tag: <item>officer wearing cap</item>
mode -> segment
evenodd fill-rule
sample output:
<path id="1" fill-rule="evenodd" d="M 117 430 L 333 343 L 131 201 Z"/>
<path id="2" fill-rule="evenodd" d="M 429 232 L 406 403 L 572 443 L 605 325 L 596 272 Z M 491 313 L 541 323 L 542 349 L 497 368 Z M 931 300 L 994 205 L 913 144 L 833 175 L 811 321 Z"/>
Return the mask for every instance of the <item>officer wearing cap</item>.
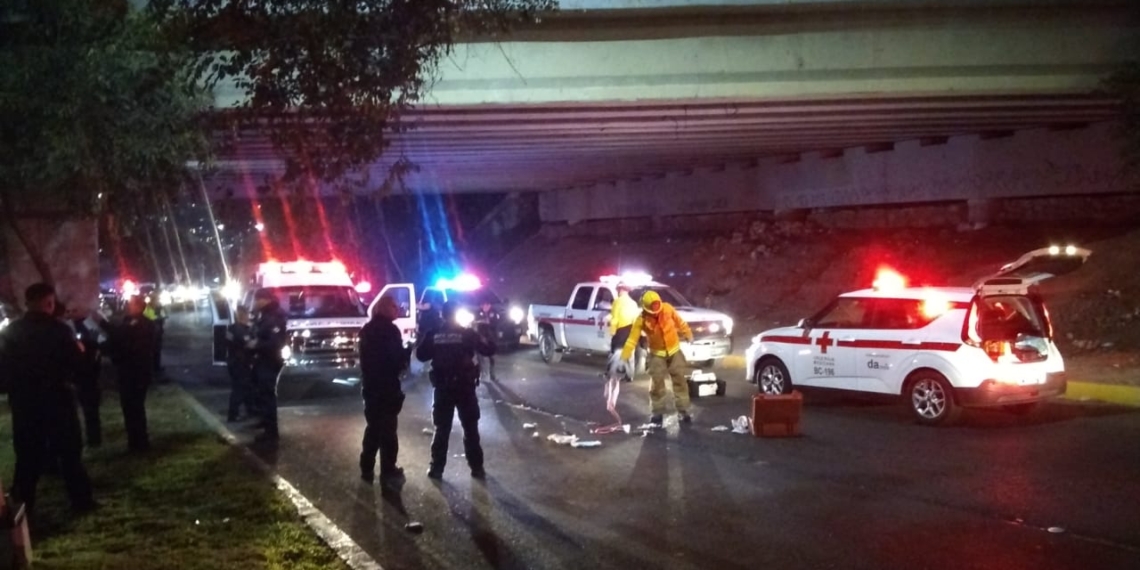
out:
<path id="1" fill-rule="evenodd" d="M 265 431 L 254 439 L 259 442 L 274 442 L 278 439 L 277 382 L 285 364 L 282 352 L 287 343 L 287 315 L 272 290 L 263 288 L 255 292 L 255 308 L 258 315 L 254 327 L 253 337 L 247 345 L 253 355 L 253 377 L 254 389 L 258 392 L 259 410 L 263 416 L 261 425 Z"/>
<path id="2" fill-rule="evenodd" d="M 423 362 L 432 361 L 430 379 L 434 389 L 433 422 L 436 429 L 431 446 L 431 464 L 427 477 L 441 480 L 447 457 L 450 434 L 456 411 L 464 431 L 464 450 L 473 478 L 485 477 L 478 425 L 480 414 L 475 390 L 479 382 L 479 368 L 475 361 L 476 355 L 491 356 L 495 353 L 495 344 L 474 330 L 460 326 L 454 319 L 455 307 L 450 302 L 443 305 L 443 319 L 440 328 L 425 338 L 416 351 L 416 358 Z"/>

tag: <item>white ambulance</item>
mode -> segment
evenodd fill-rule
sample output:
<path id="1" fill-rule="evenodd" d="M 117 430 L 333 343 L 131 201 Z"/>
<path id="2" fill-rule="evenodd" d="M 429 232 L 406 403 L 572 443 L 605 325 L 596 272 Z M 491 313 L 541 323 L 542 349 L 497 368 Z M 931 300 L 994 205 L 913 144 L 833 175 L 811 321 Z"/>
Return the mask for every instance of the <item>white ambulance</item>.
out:
<path id="1" fill-rule="evenodd" d="M 338 261 L 314 262 L 300 260 L 291 262 L 269 262 L 260 264 L 240 304 L 254 311 L 254 294 L 259 289 L 271 289 L 286 314 L 289 343 L 281 353 L 287 364 L 281 378 L 310 377 L 352 384 L 359 383 L 358 333 L 368 319 L 366 309 L 344 264 Z M 217 325 L 232 322 L 232 315 L 221 323 L 216 309 L 214 338 L 218 338 Z M 224 360 L 224 351 L 220 360 L 215 348 L 215 361 Z"/>
<path id="2" fill-rule="evenodd" d="M 757 384 L 760 392 L 771 394 L 789 393 L 794 385 L 900 395 L 921 424 L 951 423 L 962 407 L 999 406 L 1014 412 L 1029 412 L 1042 400 L 1066 393 L 1064 361 L 1054 342 L 1049 313 L 1035 286 L 1048 278 L 1073 271 L 1083 265 L 1091 251 L 1073 246 L 1056 246 L 1032 251 L 969 287 L 908 287 L 903 277 L 891 271 L 881 271 L 873 288 L 841 294 L 821 311 L 795 326 L 769 330 L 755 336 L 746 353 L 746 378 Z"/>

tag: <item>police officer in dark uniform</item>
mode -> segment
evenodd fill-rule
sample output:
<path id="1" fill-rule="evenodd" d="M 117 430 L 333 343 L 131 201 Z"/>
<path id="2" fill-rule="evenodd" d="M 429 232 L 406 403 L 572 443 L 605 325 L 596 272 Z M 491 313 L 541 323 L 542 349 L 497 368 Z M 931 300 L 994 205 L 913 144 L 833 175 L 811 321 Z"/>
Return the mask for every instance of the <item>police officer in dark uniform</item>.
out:
<path id="1" fill-rule="evenodd" d="M 253 328 L 254 334 L 247 346 L 252 352 L 253 360 L 253 380 L 255 389 L 258 393 L 258 407 L 262 415 L 264 432 L 254 439 L 259 442 L 275 442 L 278 438 L 277 382 L 285 364 L 282 352 L 287 343 L 287 315 L 272 290 L 263 288 L 255 292 L 255 307 L 258 314 Z"/>
<path id="2" fill-rule="evenodd" d="M 136 296 L 128 300 L 126 314 L 120 323 L 106 325 L 110 341 L 110 349 L 112 360 L 116 367 L 117 383 L 128 441 L 129 450 L 137 452 L 147 451 L 150 447 L 145 406 L 146 395 L 153 382 L 155 373 L 154 360 L 156 352 L 157 334 L 155 322 L 143 315 L 147 305 L 144 300 Z"/>
<path id="3" fill-rule="evenodd" d="M 393 322 L 400 314 L 394 298 L 386 295 L 378 301 L 370 321 L 361 329 L 359 345 L 365 418 L 367 423 L 363 437 L 360 459 L 361 478 L 370 484 L 375 477 L 374 469 L 378 450 L 380 455 L 380 477 L 383 484 L 397 484 L 404 480 L 403 469 L 397 466 L 398 443 L 397 422 L 405 397 L 400 384 L 399 374 L 408 366 L 409 352 L 404 347 L 401 332 Z"/>
<path id="4" fill-rule="evenodd" d="M 0 354 L 0 372 L 7 377 L 13 426 L 13 439 L 16 461 L 13 494 L 25 503 L 29 514 L 34 510 L 37 483 L 46 466 L 56 463 L 62 473 L 73 511 L 82 512 L 95 508 L 90 481 L 82 462 L 82 437 L 75 401 L 73 384 L 81 363 L 81 350 L 71 329 L 53 315 L 55 308 L 55 291 L 50 285 L 38 283 L 29 287 L 24 294 L 29 312 L 10 324 L 4 332 L 3 350 Z"/>
<path id="5" fill-rule="evenodd" d="M 474 330 L 462 327 L 455 322 L 453 305 L 446 303 L 443 307 L 443 323 L 436 332 L 425 338 L 416 351 L 416 356 L 421 362 L 432 361 L 431 381 L 434 388 L 433 421 L 436 429 L 431 447 L 431 465 L 427 477 L 441 480 L 447 457 L 449 439 L 454 417 L 457 411 L 464 431 L 464 445 L 466 458 L 474 478 L 485 478 L 483 456 L 478 429 L 480 413 L 475 391 L 479 381 L 479 369 L 475 361 L 476 355 L 491 356 L 495 351 L 494 344 Z"/>
<path id="6" fill-rule="evenodd" d="M 81 367 L 77 375 L 78 398 L 83 414 L 87 447 L 96 448 L 101 447 L 102 437 L 100 414 L 101 396 L 100 380 L 103 351 L 105 341 L 103 332 L 94 320 L 78 311 L 73 311 L 70 316 L 80 343 L 84 347 Z"/>
<path id="7" fill-rule="evenodd" d="M 231 390 L 227 414 L 227 422 L 239 422 L 241 409 L 244 405 L 247 417 L 255 415 L 254 392 L 252 388 L 252 359 L 248 344 L 253 338 L 253 331 L 250 321 L 249 308 L 242 306 L 235 310 L 235 321 L 226 329 L 227 349 L 227 368 L 231 382 Z"/>

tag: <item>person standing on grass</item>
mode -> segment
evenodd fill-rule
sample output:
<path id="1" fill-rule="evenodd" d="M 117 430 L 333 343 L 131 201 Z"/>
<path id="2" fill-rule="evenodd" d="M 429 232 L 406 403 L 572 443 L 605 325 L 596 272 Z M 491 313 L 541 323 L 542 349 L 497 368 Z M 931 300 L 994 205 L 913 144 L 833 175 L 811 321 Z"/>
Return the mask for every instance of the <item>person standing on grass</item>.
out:
<path id="1" fill-rule="evenodd" d="M 277 393 L 277 383 L 285 364 L 282 352 L 288 341 L 287 324 L 287 314 L 280 304 L 273 290 L 262 288 L 255 292 L 255 306 L 259 317 L 253 327 L 254 335 L 247 345 L 253 355 L 253 382 L 258 395 L 258 407 L 263 416 L 262 426 L 265 430 L 254 439 L 258 442 L 275 442 L 279 439 L 278 424 Z"/>
<path id="2" fill-rule="evenodd" d="M 409 352 L 404 346 L 401 332 L 393 322 L 399 315 L 399 308 L 391 296 L 386 295 L 378 301 L 370 320 L 361 330 L 359 345 L 365 418 L 367 423 L 363 437 L 360 459 L 361 479 L 372 484 L 377 452 L 380 456 L 380 477 L 382 484 L 390 485 L 402 482 L 405 478 L 403 469 L 397 466 L 397 457 L 399 446 L 397 431 L 398 419 L 405 397 L 400 384 L 400 373 L 409 365 Z"/>
<path id="3" fill-rule="evenodd" d="M 54 316 L 56 309 L 55 291 L 49 284 L 37 283 L 26 289 L 25 296 L 28 312 L 5 328 L 0 357 L 0 374 L 6 375 L 9 383 L 9 402 L 12 414 L 14 447 L 16 460 L 13 495 L 24 502 L 29 513 L 34 511 L 38 480 L 48 464 L 58 464 L 74 512 L 86 512 L 95 508 L 90 481 L 82 461 L 82 438 L 74 394 L 76 376 L 81 367 L 82 354 L 71 329 Z"/>
<path id="4" fill-rule="evenodd" d="M 154 363 L 157 335 L 154 321 L 144 316 L 145 301 L 137 296 L 128 301 L 126 314 L 121 323 L 105 325 L 109 335 L 112 360 L 116 367 L 118 388 L 128 441 L 128 449 L 133 452 L 143 452 L 150 448 L 145 405 L 147 393 L 154 380 Z"/>
<path id="5" fill-rule="evenodd" d="M 73 325 L 78 339 L 83 349 L 82 365 L 77 377 L 78 397 L 83 414 L 87 447 L 98 448 L 102 442 L 102 429 L 100 416 L 101 392 L 99 381 L 101 373 L 103 350 L 106 340 L 104 333 L 94 318 L 81 310 L 72 310 L 67 318 Z"/>
<path id="6" fill-rule="evenodd" d="M 240 412 L 243 405 L 247 416 L 251 417 L 255 415 L 252 381 L 252 359 L 247 345 L 253 338 L 253 331 L 250 322 L 250 313 L 247 307 L 241 306 L 236 309 L 234 323 L 229 326 L 226 332 L 227 344 L 227 367 L 231 382 L 231 389 L 227 417 L 227 422 L 235 422 L 241 419 Z"/>

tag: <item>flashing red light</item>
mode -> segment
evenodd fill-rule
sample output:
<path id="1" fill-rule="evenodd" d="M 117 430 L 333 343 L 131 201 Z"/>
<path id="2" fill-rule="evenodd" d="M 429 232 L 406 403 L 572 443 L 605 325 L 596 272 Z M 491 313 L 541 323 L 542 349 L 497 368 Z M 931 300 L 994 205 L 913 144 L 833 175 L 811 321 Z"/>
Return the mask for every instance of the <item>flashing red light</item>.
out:
<path id="1" fill-rule="evenodd" d="M 907 287 L 907 281 L 905 277 L 899 273 L 888 267 L 880 267 L 877 272 L 873 284 L 873 289 L 881 291 L 898 291 Z"/>
<path id="2" fill-rule="evenodd" d="M 932 319 L 936 318 L 944 314 L 950 310 L 951 305 L 948 299 L 942 295 L 932 291 L 925 292 L 922 308 L 923 313 L 925 317 Z"/>
<path id="3" fill-rule="evenodd" d="M 364 294 L 368 293 L 372 290 L 372 286 L 370 282 L 366 281 L 361 281 L 355 285 L 355 290 L 359 293 Z"/>
<path id="4" fill-rule="evenodd" d="M 140 292 L 137 286 L 132 280 L 128 279 L 124 281 L 122 287 L 122 292 L 125 296 L 129 297 L 137 295 Z"/>

